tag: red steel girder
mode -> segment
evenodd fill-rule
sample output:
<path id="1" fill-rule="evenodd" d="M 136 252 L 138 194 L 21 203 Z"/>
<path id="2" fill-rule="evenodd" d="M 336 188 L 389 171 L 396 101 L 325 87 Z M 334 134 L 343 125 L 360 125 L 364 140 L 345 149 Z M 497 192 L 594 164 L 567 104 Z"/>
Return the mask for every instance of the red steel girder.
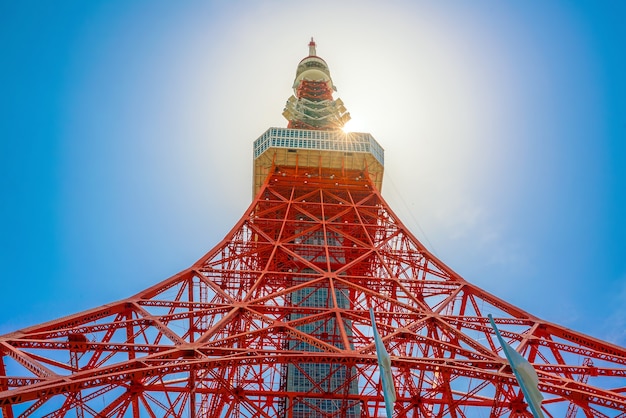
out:
<path id="1" fill-rule="evenodd" d="M 392 359 L 392 372 L 398 395 L 394 416 L 530 416 L 513 375 L 505 361 L 486 316 L 491 312 L 505 339 L 536 367 L 546 416 L 562 416 L 575 409 L 588 416 L 626 416 L 626 349 L 542 320 L 469 283 L 435 257 L 406 229 L 363 172 L 318 170 L 306 173 L 287 167 L 276 167 L 242 218 L 221 242 L 190 268 L 127 299 L 0 337 L 0 406 L 4 416 L 161 416 L 298 417 L 298 411 L 315 411 L 322 416 L 378 416 L 384 409 L 368 312 L 369 306 L 375 307 L 377 324 Z M 309 383 L 297 388 L 295 377 Z"/>

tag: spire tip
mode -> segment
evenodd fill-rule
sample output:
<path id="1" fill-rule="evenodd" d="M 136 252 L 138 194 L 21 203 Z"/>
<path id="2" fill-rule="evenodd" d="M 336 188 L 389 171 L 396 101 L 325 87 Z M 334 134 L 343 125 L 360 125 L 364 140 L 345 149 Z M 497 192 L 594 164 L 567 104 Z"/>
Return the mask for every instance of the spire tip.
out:
<path id="1" fill-rule="evenodd" d="M 316 56 L 316 44 L 313 37 L 311 37 L 311 40 L 308 46 L 309 46 L 309 56 Z"/>

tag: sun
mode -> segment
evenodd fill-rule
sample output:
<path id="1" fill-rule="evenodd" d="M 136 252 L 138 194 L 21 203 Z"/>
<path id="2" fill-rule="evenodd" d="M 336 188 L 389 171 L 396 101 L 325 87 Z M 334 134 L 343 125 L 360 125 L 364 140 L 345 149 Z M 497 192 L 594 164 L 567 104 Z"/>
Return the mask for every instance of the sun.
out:
<path id="1" fill-rule="evenodd" d="M 356 132 L 365 132 L 361 124 L 360 125 L 357 119 L 356 121 L 353 117 L 341 128 L 345 133 Z"/>

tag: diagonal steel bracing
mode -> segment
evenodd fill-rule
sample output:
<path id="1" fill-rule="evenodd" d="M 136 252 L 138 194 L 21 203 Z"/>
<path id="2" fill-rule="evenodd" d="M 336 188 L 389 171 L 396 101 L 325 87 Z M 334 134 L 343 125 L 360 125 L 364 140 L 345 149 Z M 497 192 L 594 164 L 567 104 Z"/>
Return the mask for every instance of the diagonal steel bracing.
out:
<path id="1" fill-rule="evenodd" d="M 188 269 L 128 299 L 0 337 L 0 406 L 4 416 L 154 416 L 299 417 L 299 411 L 317 411 L 320 416 L 375 417 L 384 410 L 368 308 L 374 306 L 377 325 L 392 360 L 392 372 L 397 392 L 396 416 L 421 417 L 530 416 L 510 368 L 506 364 L 486 316 L 492 314 L 505 339 L 535 366 L 544 398 L 543 409 L 546 416 L 559 417 L 578 412 L 587 416 L 626 416 L 626 349 L 539 319 L 470 284 L 430 253 L 397 218 L 364 172 L 321 170 L 312 175 L 289 167 L 275 167 L 245 214 L 222 241 Z"/>

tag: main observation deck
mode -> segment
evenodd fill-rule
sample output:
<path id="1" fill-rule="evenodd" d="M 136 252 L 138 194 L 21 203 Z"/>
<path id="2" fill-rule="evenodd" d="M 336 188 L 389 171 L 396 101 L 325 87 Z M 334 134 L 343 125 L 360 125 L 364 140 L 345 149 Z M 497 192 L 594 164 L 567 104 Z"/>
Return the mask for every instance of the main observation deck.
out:
<path id="1" fill-rule="evenodd" d="M 384 150 L 371 134 L 367 133 L 345 132 L 338 130 L 329 131 L 279 128 L 270 128 L 254 142 L 253 151 L 254 161 L 253 190 L 254 196 L 259 191 L 273 166 L 279 166 L 315 169 L 352 170 L 360 170 L 367 174 L 379 191 L 381 190 L 384 167 Z"/>

